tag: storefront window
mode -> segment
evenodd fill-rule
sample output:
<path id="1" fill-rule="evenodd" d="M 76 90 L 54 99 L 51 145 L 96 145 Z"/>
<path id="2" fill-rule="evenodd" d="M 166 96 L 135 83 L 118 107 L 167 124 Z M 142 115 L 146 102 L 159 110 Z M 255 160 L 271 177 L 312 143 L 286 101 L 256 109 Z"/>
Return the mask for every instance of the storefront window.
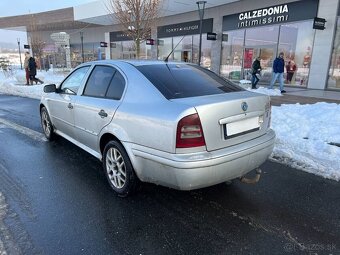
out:
<path id="1" fill-rule="evenodd" d="M 173 53 L 170 55 L 169 60 L 187 62 L 194 63 L 198 63 L 199 38 L 199 35 L 188 35 L 184 36 L 180 36 L 168 38 L 162 38 L 158 40 L 158 60 L 164 60 L 171 52 L 173 49 Z M 211 41 L 206 40 L 207 35 L 202 33 L 202 66 L 206 68 L 210 68 L 211 62 Z"/>
<path id="2" fill-rule="evenodd" d="M 111 59 L 136 59 L 137 57 L 136 46 L 134 42 L 130 40 L 129 41 L 125 41 L 111 42 Z M 146 41 L 144 41 L 140 43 L 140 54 L 139 59 L 150 59 L 151 57 L 151 47 L 150 45 L 146 45 Z"/>
<path id="3" fill-rule="evenodd" d="M 120 53 L 122 50 L 122 43 L 120 42 L 111 42 L 111 49 L 110 47 L 111 53 L 111 59 L 120 59 Z"/>
<path id="4" fill-rule="evenodd" d="M 182 36 L 178 37 L 173 37 L 173 47 L 177 47 L 174 50 L 173 56 L 173 60 L 175 61 L 192 62 L 192 36 Z"/>
<path id="5" fill-rule="evenodd" d="M 243 30 L 225 31 L 224 33 L 228 39 L 222 41 L 222 54 L 220 74 L 225 77 L 234 80 L 246 79 L 250 80 L 251 76 L 251 70 L 252 64 L 256 57 L 260 56 L 262 69 L 260 83 L 269 84 L 272 76 L 272 68 L 273 62 L 279 52 L 284 52 L 285 60 L 285 72 L 284 76 L 286 84 L 297 86 L 307 86 L 308 77 L 311 58 L 314 33 L 312 21 L 303 21 L 301 22 L 292 23 L 281 25 L 256 27 Z"/>
<path id="6" fill-rule="evenodd" d="M 245 30 L 236 30 L 234 31 L 229 31 L 224 33 L 223 37 L 226 38 L 222 42 L 221 66 L 220 71 L 221 76 L 234 80 L 240 80 L 241 78 L 243 52 L 244 36 Z"/>
<path id="7" fill-rule="evenodd" d="M 71 44 L 71 66 L 74 67 L 82 63 L 84 56 L 84 62 L 92 61 L 94 60 L 98 60 L 101 55 L 101 59 L 105 59 L 105 51 L 103 48 L 97 47 L 99 46 L 99 42 L 97 43 L 84 43 L 83 46 L 83 56 L 82 53 L 81 48 L 81 44 Z M 57 47 L 59 48 L 56 48 L 55 55 L 54 59 L 56 60 L 56 66 L 60 66 L 62 67 L 66 66 L 66 54 L 65 49 L 61 47 Z"/>
<path id="8" fill-rule="evenodd" d="M 160 38 L 162 39 L 158 39 L 158 59 L 161 60 L 165 60 L 166 57 L 171 53 L 172 49 L 172 38 Z M 172 59 L 172 56 L 170 56 L 169 59 Z"/>
<path id="9" fill-rule="evenodd" d="M 210 40 L 206 40 L 207 36 L 207 34 L 202 34 L 202 48 L 201 46 L 202 52 L 202 59 L 201 66 L 205 68 L 210 69 L 211 63 L 211 51 L 212 41 Z M 199 35 L 194 35 L 193 38 L 193 63 L 198 63 L 198 59 L 199 43 Z"/>
<path id="10" fill-rule="evenodd" d="M 338 17 L 336 32 L 334 40 L 334 42 L 332 54 L 332 59 L 330 65 L 329 75 L 328 82 L 328 86 L 326 86 L 330 89 L 339 89 L 340 91 L 340 17 Z"/>
<path id="11" fill-rule="evenodd" d="M 311 63 L 312 49 L 314 33 L 312 21 L 304 21 L 300 22 L 287 24 L 281 26 L 280 34 L 279 47 L 279 52 L 284 52 L 285 56 L 285 82 L 288 84 L 298 86 L 307 86 L 310 64 Z"/>
<path id="12" fill-rule="evenodd" d="M 273 62 L 276 56 L 276 51 L 279 34 L 279 26 L 278 25 L 274 26 L 267 26 L 255 28 L 247 29 L 245 38 L 244 61 L 243 65 L 244 71 L 244 78 L 250 79 L 251 73 L 252 64 L 256 57 L 260 57 L 261 67 L 262 67 L 261 78 L 261 82 L 265 83 L 269 83 L 271 81 L 272 73 L 272 68 Z"/>

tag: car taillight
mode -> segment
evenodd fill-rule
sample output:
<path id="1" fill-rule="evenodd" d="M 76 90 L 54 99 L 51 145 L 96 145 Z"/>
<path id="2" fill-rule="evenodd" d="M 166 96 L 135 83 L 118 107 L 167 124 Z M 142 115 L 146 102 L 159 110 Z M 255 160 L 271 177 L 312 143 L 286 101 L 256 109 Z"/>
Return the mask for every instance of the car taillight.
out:
<path id="1" fill-rule="evenodd" d="M 177 128 L 176 143 L 176 148 L 187 148 L 194 147 L 205 146 L 205 142 L 202 128 L 200 120 L 198 114 L 192 114 L 181 119 L 178 124 Z"/>

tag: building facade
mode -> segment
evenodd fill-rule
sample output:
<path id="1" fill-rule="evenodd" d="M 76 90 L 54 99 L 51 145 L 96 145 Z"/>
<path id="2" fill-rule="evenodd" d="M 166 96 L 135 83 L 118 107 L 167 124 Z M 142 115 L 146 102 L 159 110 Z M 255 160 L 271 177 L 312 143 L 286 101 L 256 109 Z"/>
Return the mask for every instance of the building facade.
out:
<path id="1" fill-rule="evenodd" d="M 325 90 L 340 90 L 340 15 L 339 0 L 283 0 L 279 1 L 269 0 L 223 1 L 215 0 L 207 1 L 202 29 L 201 65 L 225 77 L 237 81 L 244 79 L 249 79 L 249 74 L 253 60 L 257 57 L 261 57 L 262 74 L 261 83 L 268 84 L 271 78 L 273 61 L 280 52 L 284 52 L 285 64 L 285 83 L 289 86 Z M 63 31 L 70 34 L 70 39 L 66 47 L 70 47 L 72 67 L 81 62 L 94 59 L 132 59 L 137 57 L 133 40 L 126 35 L 119 24 L 109 18 L 107 11 L 102 3 L 95 2 L 73 8 L 73 19 L 75 23 L 67 25 L 61 29 L 43 29 L 43 34 L 46 41 L 45 51 L 55 56 L 49 58 L 56 58 L 56 52 L 61 51 L 61 57 L 64 49 L 50 39 L 50 34 Z M 152 46 L 143 41 L 140 48 L 140 58 L 145 59 L 171 60 L 198 63 L 199 39 L 199 17 L 196 3 L 189 4 L 187 9 L 178 8 L 173 1 L 167 1 L 168 6 L 163 8 L 163 12 L 151 32 Z M 22 16 L 0 18 L 0 27 L 6 19 L 22 19 Z M 100 42 L 106 42 L 108 47 L 100 47 Z"/>

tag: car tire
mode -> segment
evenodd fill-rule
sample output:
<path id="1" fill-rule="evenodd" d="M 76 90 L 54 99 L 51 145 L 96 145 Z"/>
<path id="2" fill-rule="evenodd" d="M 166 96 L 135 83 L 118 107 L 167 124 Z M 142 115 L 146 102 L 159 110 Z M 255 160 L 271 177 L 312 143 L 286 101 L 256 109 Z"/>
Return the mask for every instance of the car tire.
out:
<path id="1" fill-rule="evenodd" d="M 47 109 L 44 107 L 42 107 L 40 111 L 41 121 L 41 123 L 44 134 L 47 139 L 47 140 L 51 141 L 54 140 L 56 135 L 55 135 L 53 126 L 48 113 Z"/>
<path id="2" fill-rule="evenodd" d="M 121 197 L 125 197 L 135 192 L 137 188 L 139 182 L 138 178 L 135 173 L 130 160 L 123 146 L 118 142 L 114 140 L 107 143 L 104 149 L 103 156 L 103 164 L 104 172 L 109 183 L 112 189 Z"/>

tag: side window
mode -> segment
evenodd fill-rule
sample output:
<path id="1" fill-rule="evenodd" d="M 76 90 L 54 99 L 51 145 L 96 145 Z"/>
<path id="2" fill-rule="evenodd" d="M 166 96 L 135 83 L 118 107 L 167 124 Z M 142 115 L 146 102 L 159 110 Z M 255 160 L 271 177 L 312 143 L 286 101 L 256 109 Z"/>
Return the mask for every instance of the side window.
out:
<path id="1" fill-rule="evenodd" d="M 60 88 L 61 92 L 71 94 L 77 94 L 79 88 L 82 83 L 85 76 L 90 66 L 85 66 L 78 69 L 77 69 L 67 77 L 67 79 L 62 83 Z"/>
<path id="2" fill-rule="evenodd" d="M 112 80 L 111 81 L 109 88 L 106 95 L 107 98 L 118 100 L 120 99 L 123 93 L 125 86 L 125 80 L 124 78 L 119 71 L 116 71 L 116 72 Z"/>
<path id="3" fill-rule="evenodd" d="M 106 66 L 96 66 L 92 72 L 87 82 L 84 92 L 83 96 L 101 97 L 105 97 L 108 88 L 116 70 L 112 67 Z"/>

